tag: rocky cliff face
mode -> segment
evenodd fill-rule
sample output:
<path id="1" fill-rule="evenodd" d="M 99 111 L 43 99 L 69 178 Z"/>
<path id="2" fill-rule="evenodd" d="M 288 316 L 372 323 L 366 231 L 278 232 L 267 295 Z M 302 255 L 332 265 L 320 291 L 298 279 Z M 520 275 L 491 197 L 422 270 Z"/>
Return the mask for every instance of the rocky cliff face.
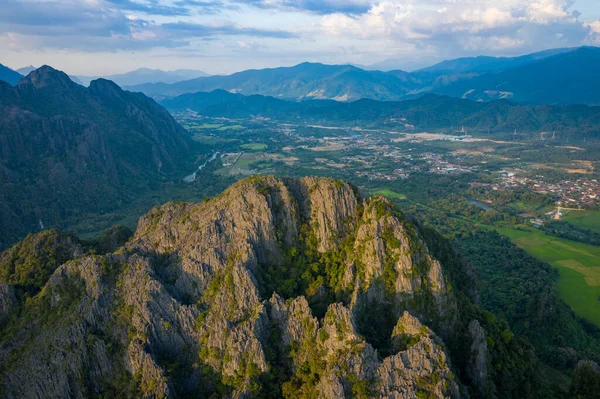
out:
<path id="1" fill-rule="evenodd" d="M 3 282 L 0 282 L 0 327 L 10 314 L 15 304 L 16 300 L 13 288 L 9 285 Z"/>
<path id="2" fill-rule="evenodd" d="M 111 393 L 120 397 L 250 397 L 391 398 L 484 396 L 482 387 L 495 384 L 486 368 L 492 354 L 482 345 L 487 331 L 479 324 L 471 326 L 464 321 L 447 273 L 428 249 L 417 228 L 381 196 L 364 200 L 349 184 L 328 179 L 307 178 L 296 180 L 256 177 L 239 182 L 219 196 L 199 204 L 165 204 L 140 219 L 134 238 L 114 253 L 101 256 L 80 254 L 54 271 L 39 293 L 17 306 L 10 282 L 0 283 L 0 320 L 5 320 L 0 339 L 0 379 L 3 398 L 84 397 Z"/>

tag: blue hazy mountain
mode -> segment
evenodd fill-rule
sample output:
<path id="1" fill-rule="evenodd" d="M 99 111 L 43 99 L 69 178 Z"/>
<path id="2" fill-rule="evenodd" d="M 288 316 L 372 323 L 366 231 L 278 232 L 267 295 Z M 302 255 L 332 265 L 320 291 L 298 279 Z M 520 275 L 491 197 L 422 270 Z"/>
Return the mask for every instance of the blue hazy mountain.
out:
<path id="1" fill-rule="evenodd" d="M 509 99 L 516 102 L 534 104 L 600 104 L 600 79 L 598 79 L 598 65 L 600 65 L 600 48 L 592 47 L 583 47 L 578 49 L 527 63 L 515 67 L 492 72 L 455 82 L 444 87 L 434 89 L 435 93 L 481 101 L 487 101 L 497 99 Z"/>
<path id="2" fill-rule="evenodd" d="M 39 68 L 32 65 L 28 65 L 30 66 L 23 67 L 16 70 L 19 73 L 24 76 L 26 76 L 31 72 Z"/>
<path id="3" fill-rule="evenodd" d="M 400 70 L 386 72 L 366 70 L 350 65 L 330 65 L 305 63 L 290 67 L 243 71 L 231 75 L 206 77 L 178 82 L 173 84 L 161 83 L 126 86 L 128 90 L 139 91 L 156 98 L 175 97 L 186 93 L 207 92 L 219 89 L 246 95 L 258 94 L 287 100 L 326 99 L 341 101 L 352 101 L 363 98 L 384 101 L 394 101 L 414 98 L 428 92 L 483 101 L 498 99 L 509 99 L 519 102 L 535 104 L 600 104 L 600 80 L 595 76 L 600 54 L 600 49 L 595 47 L 583 47 L 575 49 L 557 49 L 511 58 L 480 57 L 451 60 L 411 73 Z"/>
<path id="4" fill-rule="evenodd" d="M 22 77 L 23 79 L 23 75 L 1 64 L 0 65 L 0 80 L 8 83 L 13 86 L 17 84 Z"/>
<path id="5" fill-rule="evenodd" d="M 451 60 L 444 61 L 429 67 L 420 69 L 414 72 L 417 73 L 454 74 L 472 72 L 488 72 L 508 69 L 524 65 L 553 56 L 577 50 L 572 48 L 564 48 L 562 49 L 553 49 L 516 57 L 492 57 L 488 56 L 468 57 L 459 58 Z"/>
<path id="6" fill-rule="evenodd" d="M 175 83 L 181 81 L 192 79 L 200 77 L 209 76 L 205 72 L 197 70 L 181 69 L 173 71 L 165 71 L 157 69 L 141 68 L 126 73 L 103 76 L 101 77 L 114 82 L 121 86 L 125 86 L 138 85 L 148 83 L 156 83 L 160 82 L 167 83 Z M 91 81 L 99 77 L 81 76 L 77 76 L 83 85 L 88 86 Z"/>
<path id="7" fill-rule="evenodd" d="M 340 101 L 349 101 L 361 98 L 371 98 L 379 100 L 396 100 L 404 97 L 420 85 L 406 76 L 402 77 L 378 71 L 366 71 L 351 65 L 326 65 L 318 63 L 303 63 L 292 67 L 287 67 L 257 70 L 249 70 L 226 76 L 217 76 L 207 77 L 171 84 L 147 84 L 126 88 L 133 91 L 140 91 L 148 95 L 156 97 L 172 97 L 186 93 L 221 89 L 246 95 L 258 94 L 280 98 L 297 100 L 312 99 L 332 99 Z"/>

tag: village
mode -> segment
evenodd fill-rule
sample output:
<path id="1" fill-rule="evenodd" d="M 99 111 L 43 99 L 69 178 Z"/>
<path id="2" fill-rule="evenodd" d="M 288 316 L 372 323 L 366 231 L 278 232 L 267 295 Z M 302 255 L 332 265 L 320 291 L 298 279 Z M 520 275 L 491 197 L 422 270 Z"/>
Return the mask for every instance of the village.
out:
<path id="1" fill-rule="evenodd" d="M 556 202 L 557 207 L 581 209 L 592 209 L 600 207 L 600 184 L 597 179 L 579 178 L 571 180 L 562 180 L 558 182 L 548 182 L 543 180 L 543 176 L 538 175 L 534 178 L 520 177 L 514 172 L 502 171 L 500 180 L 495 183 L 486 183 L 472 182 L 471 187 L 488 187 L 495 191 L 509 190 L 520 188 L 525 188 L 539 194 L 548 195 L 552 196 Z"/>

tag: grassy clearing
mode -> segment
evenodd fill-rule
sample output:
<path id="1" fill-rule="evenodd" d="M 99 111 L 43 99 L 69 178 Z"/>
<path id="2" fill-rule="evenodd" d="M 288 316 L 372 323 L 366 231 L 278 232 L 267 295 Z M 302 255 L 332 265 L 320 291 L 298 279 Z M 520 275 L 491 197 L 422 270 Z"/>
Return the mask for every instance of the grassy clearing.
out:
<path id="1" fill-rule="evenodd" d="M 520 201 L 515 201 L 517 202 L 512 202 L 509 206 L 518 211 L 524 213 L 546 213 L 551 211 L 554 209 L 554 205 L 549 205 L 543 206 L 528 204 L 524 202 Z"/>
<path id="2" fill-rule="evenodd" d="M 374 192 L 372 193 L 382 195 L 393 200 L 403 200 L 407 199 L 406 195 L 387 189 L 382 189 Z"/>
<path id="3" fill-rule="evenodd" d="M 241 159 L 241 158 L 235 163 L 234 167 L 241 169 L 250 170 L 254 162 L 254 160 L 248 159 Z"/>
<path id="4" fill-rule="evenodd" d="M 558 283 L 558 288 L 561 298 L 570 305 L 576 314 L 587 319 L 600 326 L 600 247 L 580 243 L 546 235 L 542 232 L 529 227 L 519 226 L 518 229 L 512 228 L 498 228 L 499 233 L 507 236 L 518 246 L 537 258 L 550 264 L 559 270 L 561 276 Z"/>
<path id="5" fill-rule="evenodd" d="M 244 128 L 242 125 L 230 125 L 226 126 L 222 126 L 218 128 L 219 131 L 234 130 L 240 130 Z"/>
<path id="6" fill-rule="evenodd" d="M 259 151 L 266 150 L 268 147 L 268 145 L 263 143 L 247 143 L 249 144 L 245 144 L 241 145 L 241 148 L 248 150 L 255 151 Z"/>
<path id="7" fill-rule="evenodd" d="M 199 129 L 218 129 L 222 127 L 224 125 L 222 124 L 207 123 L 198 126 Z"/>
<path id="8" fill-rule="evenodd" d="M 600 232 L 600 211 L 570 211 L 564 216 L 563 220 L 572 224 L 576 226 L 588 229 L 593 231 Z"/>
<path id="9" fill-rule="evenodd" d="M 206 135 L 205 134 L 197 133 L 192 136 L 192 139 L 197 142 L 209 145 L 213 145 L 228 144 L 238 142 L 238 140 L 234 139 L 222 138 L 222 137 Z"/>

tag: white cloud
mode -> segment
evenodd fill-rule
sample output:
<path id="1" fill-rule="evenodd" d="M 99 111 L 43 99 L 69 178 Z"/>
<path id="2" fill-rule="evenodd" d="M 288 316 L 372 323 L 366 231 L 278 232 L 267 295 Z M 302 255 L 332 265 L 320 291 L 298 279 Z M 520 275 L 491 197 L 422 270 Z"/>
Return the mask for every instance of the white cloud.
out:
<path id="1" fill-rule="evenodd" d="M 592 33 L 600 34 L 600 21 L 595 21 L 591 23 L 589 23 L 585 26 L 588 26 L 590 29 Z"/>
<path id="2" fill-rule="evenodd" d="M 528 20 L 533 23 L 544 24 L 559 22 L 566 20 L 576 20 L 568 10 L 574 2 L 566 0 L 538 0 L 532 2 L 524 7 Z"/>
<path id="3" fill-rule="evenodd" d="M 321 28 L 324 33 L 344 37 L 350 36 L 365 40 L 379 40 L 388 39 L 412 43 L 419 47 L 433 47 L 444 53 L 513 51 L 520 49 L 526 51 L 537 46 L 574 46 L 581 45 L 589 35 L 590 30 L 597 26 L 579 21 L 579 13 L 572 9 L 572 2 L 568 0 L 433 0 L 424 1 L 407 0 L 403 1 L 383 1 L 373 6 L 366 14 L 356 17 L 351 17 L 341 14 L 326 15 L 322 17 Z"/>
<path id="4" fill-rule="evenodd" d="M 586 39 L 586 44 L 595 45 L 600 45 L 600 20 L 596 21 L 586 24 L 586 27 L 588 27 L 589 31 L 588 37 Z"/>

